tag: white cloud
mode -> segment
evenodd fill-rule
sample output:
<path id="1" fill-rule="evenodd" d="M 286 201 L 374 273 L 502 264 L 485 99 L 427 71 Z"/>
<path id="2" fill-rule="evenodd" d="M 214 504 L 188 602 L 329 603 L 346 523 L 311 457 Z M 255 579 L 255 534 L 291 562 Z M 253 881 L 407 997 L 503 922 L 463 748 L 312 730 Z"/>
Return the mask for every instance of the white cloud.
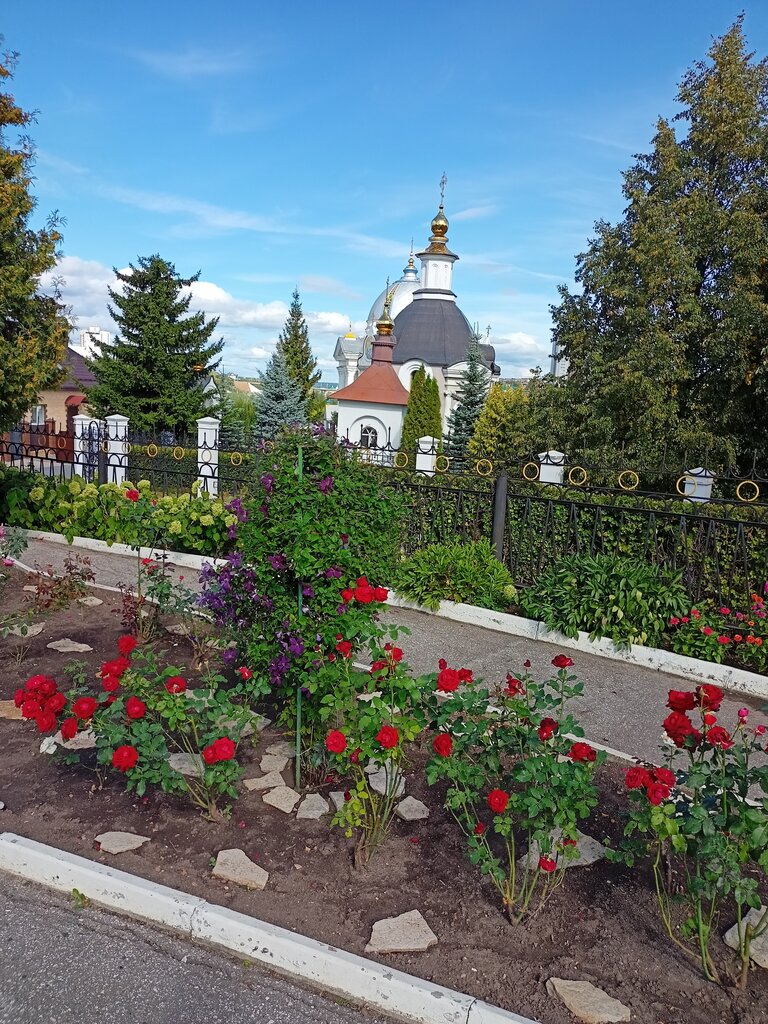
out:
<path id="1" fill-rule="evenodd" d="M 228 75 L 245 70 L 249 64 L 248 56 L 242 51 L 234 50 L 217 53 L 208 48 L 189 47 L 181 51 L 169 51 L 145 50 L 135 51 L 129 55 L 157 73 L 176 78 L 192 78 Z"/>
<path id="2" fill-rule="evenodd" d="M 463 210 L 450 214 L 450 221 L 458 221 L 473 220 L 488 217 L 498 212 L 498 206 L 493 204 L 487 204 L 467 208 Z"/>
<path id="3" fill-rule="evenodd" d="M 337 279 L 329 276 L 317 275 L 305 275 L 299 278 L 298 286 L 301 291 L 325 293 L 328 294 L 337 294 L 343 297 L 356 300 L 362 299 L 361 295 Z"/>
<path id="4" fill-rule="evenodd" d="M 258 360 L 267 360 L 272 355 L 271 351 L 261 347 L 256 346 L 249 349 L 249 355 Z"/>

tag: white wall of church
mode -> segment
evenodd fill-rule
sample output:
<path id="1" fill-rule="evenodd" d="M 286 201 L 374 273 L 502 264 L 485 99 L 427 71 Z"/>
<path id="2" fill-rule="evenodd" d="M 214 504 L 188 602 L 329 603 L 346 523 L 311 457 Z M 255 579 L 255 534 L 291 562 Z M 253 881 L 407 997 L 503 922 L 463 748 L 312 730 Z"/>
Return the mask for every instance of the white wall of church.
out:
<path id="1" fill-rule="evenodd" d="M 361 444 L 364 429 L 371 428 L 376 432 L 375 442 L 379 447 L 390 443 L 394 449 L 400 445 L 405 407 L 381 404 L 368 404 L 338 400 L 338 414 L 337 435 L 341 438 L 346 437 L 357 446 Z M 370 432 L 365 436 L 371 438 Z"/>

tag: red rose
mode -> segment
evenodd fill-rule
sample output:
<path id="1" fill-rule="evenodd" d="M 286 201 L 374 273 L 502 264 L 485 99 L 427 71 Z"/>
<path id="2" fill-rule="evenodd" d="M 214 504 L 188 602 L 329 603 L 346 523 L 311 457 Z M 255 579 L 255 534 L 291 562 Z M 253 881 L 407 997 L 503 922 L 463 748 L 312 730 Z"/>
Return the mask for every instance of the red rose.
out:
<path id="1" fill-rule="evenodd" d="M 215 740 L 213 744 L 213 748 L 215 752 L 218 761 L 226 761 L 234 758 L 236 751 L 236 745 L 229 737 L 222 737 Z"/>
<path id="2" fill-rule="evenodd" d="M 452 692 L 459 688 L 460 682 L 459 672 L 455 669 L 446 667 L 439 671 L 437 679 L 437 690 L 444 692 Z"/>
<path id="3" fill-rule="evenodd" d="M 100 670 L 101 677 L 113 676 L 120 678 L 123 674 L 130 666 L 130 660 L 121 654 L 118 658 L 103 663 Z"/>
<path id="4" fill-rule="evenodd" d="M 126 713 L 129 718 L 135 720 L 142 718 L 146 712 L 146 704 L 135 696 L 131 696 L 126 702 L 125 707 Z"/>
<path id="5" fill-rule="evenodd" d="M 686 737 L 699 735 L 688 716 L 680 712 L 673 711 L 663 722 L 663 727 L 677 747 L 681 747 L 685 745 L 686 741 Z"/>
<path id="6" fill-rule="evenodd" d="M 218 759 L 215 749 L 213 745 L 208 745 L 202 751 L 202 755 L 203 759 L 207 765 L 212 765 L 216 763 Z"/>
<path id="7" fill-rule="evenodd" d="M 574 661 L 569 657 L 563 654 L 560 654 L 553 658 L 551 664 L 558 669 L 565 669 L 574 665 Z"/>
<path id="8" fill-rule="evenodd" d="M 187 683 L 181 676 L 174 676 L 167 679 L 165 687 L 169 694 L 179 694 L 185 692 L 187 688 Z"/>
<path id="9" fill-rule="evenodd" d="M 22 687 L 14 691 L 14 703 L 17 708 L 21 707 L 27 698 L 27 693 Z"/>
<path id="10" fill-rule="evenodd" d="M 72 704 L 72 713 L 78 718 L 85 720 L 91 719 L 97 708 L 97 701 L 91 697 L 80 697 Z"/>
<path id="11" fill-rule="evenodd" d="M 104 691 L 111 693 L 117 690 L 120 685 L 120 679 L 114 676 L 107 676 L 102 681 L 102 687 Z"/>
<path id="12" fill-rule="evenodd" d="M 646 790 L 649 801 L 652 805 L 659 805 L 670 796 L 670 788 L 659 782 L 652 782 Z"/>
<path id="13" fill-rule="evenodd" d="M 377 602 L 383 603 L 387 601 L 388 597 L 388 592 L 387 588 L 381 587 L 375 587 L 374 590 L 374 597 Z"/>
<path id="14" fill-rule="evenodd" d="M 714 726 L 717 722 L 717 718 L 716 714 L 712 713 L 704 713 L 703 720 L 706 726 Z"/>
<path id="15" fill-rule="evenodd" d="M 346 790 L 345 792 L 344 790 L 344 798 L 345 802 L 349 802 L 351 800 L 352 796 L 350 791 Z"/>
<path id="16" fill-rule="evenodd" d="M 540 739 L 544 742 L 546 742 L 551 739 L 554 734 L 558 731 L 559 725 L 557 721 L 549 717 L 545 717 L 540 724 L 537 731 Z"/>
<path id="17" fill-rule="evenodd" d="M 465 668 L 460 668 L 458 672 L 460 682 L 464 684 L 471 684 L 473 681 L 473 675 L 472 671 Z"/>
<path id="18" fill-rule="evenodd" d="M 361 576 L 357 581 L 357 586 L 369 586 L 368 581 L 366 576 Z"/>
<path id="19" fill-rule="evenodd" d="M 394 646 L 390 643 L 386 643 L 384 648 L 390 658 L 395 662 L 400 662 L 403 657 L 403 651 L 399 648 Z"/>
<path id="20" fill-rule="evenodd" d="M 578 741 L 572 744 L 569 753 L 570 758 L 577 762 L 594 762 L 596 759 L 596 751 L 587 743 Z"/>
<path id="21" fill-rule="evenodd" d="M 29 699 L 31 700 L 25 700 L 21 707 L 21 712 L 22 718 L 31 720 L 35 719 L 42 709 L 41 705 L 39 701 Z"/>
<path id="22" fill-rule="evenodd" d="M 546 856 L 541 856 L 539 860 L 539 869 L 546 873 L 551 873 L 555 871 L 557 867 L 556 861 L 550 857 Z"/>
<path id="23" fill-rule="evenodd" d="M 375 674 L 375 673 L 380 671 L 385 670 L 389 667 L 387 662 L 379 660 L 372 663 L 370 670 L 371 674 Z"/>
<path id="24" fill-rule="evenodd" d="M 342 655 L 343 657 L 348 658 L 351 654 L 353 645 L 350 641 L 342 640 L 336 643 L 336 651 Z"/>
<path id="25" fill-rule="evenodd" d="M 625 784 L 628 789 L 636 789 L 643 788 L 650 784 L 652 780 L 650 773 L 643 766 L 636 766 L 627 770 L 625 777 Z"/>
<path id="26" fill-rule="evenodd" d="M 524 695 L 526 691 L 525 687 L 522 681 L 514 677 L 510 674 L 507 674 L 506 680 L 507 684 L 506 693 L 510 696 Z"/>
<path id="27" fill-rule="evenodd" d="M 716 686 L 709 684 L 702 684 L 696 687 L 695 693 L 702 708 L 709 711 L 718 712 L 723 699 L 723 691 Z"/>
<path id="28" fill-rule="evenodd" d="M 733 742 L 727 730 L 721 726 L 715 726 L 706 731 L 706 738 L 709 743 L 722 749 L 726 750 L 733 746 Z"/>
<path id="29" fill-rule="evenodd" d="M 124 772 L 134 767 L 138 760 L 138 752 L 135 747 L 128 745 L 122 745 L 115 750 L 112 756 L 112 765 L 118 770 Z"/>
<path id="30" fill-rule="evenodd" d="M 57 714 L 66 706 L 67 698 L 63 693 L 57 692 L 48 699 L 45 704 L 45 710 Z"/>
<path id="31" fill-rule="evenodd" d="M 435 753 L 439 756 L 445 758 L 451 755 L 453 747 L 453 741 L 450 735 L 442 733 L 438 735 L 433 739 L 432 746 Z"/>
<path id="32" fill-rule="evenodd" d="M 137 641 L 135 637 L 131 635 L 123 635 L 118 640 L 118 651 L 121 656 L 130 656 L 137 644 Z"/>
<path id="33" fill-rule="evenodd" d="M 354 596 L 357 601 L 364 604 L 372 603 L 375 599 L 375 589 L 368 585 L 359 586 L 359 585 L 354 592 Z"/>
<path id="34" fill-rule="evenodd" d="M 483 823 L 479 822 L 474 826 L 473 834 L 477 836 L 482 836 L 487 828 Z"/>
<path id="35" fill-rule="evenodd" d="M 341 753 L 346 749 L 347 743 L 345 735 L 339 730 L 333 730 L 328 733 L 325 742 L 326 749 L 330 752 L 335 753 Z"/>
<path id="36" fill-rule="evenodd" d="M 397 729 L 388 725 L 384 725 L 378 732 L 376 739 L 381 746 L 386 749 L 394 748 L 398 744 L 399 736 Z"/>
<path id="37" fill-rule="evenodd" d="M 57 722 L 56 716 L 52 711 L 45 709 L 39 712 L 35 720 L 37 724 L 39 732 L 43 733 L 48 732 L 56 728 Z"/>
<path id="38" fill-rule="evenodd" d="M 505 791 L 498 789 L 494 789 L 488 794 L 487 801 L 489 807 L 494 813 L 499 814 L 503 813 L 507 806 L 509 800 L 509 796 Z"/>
<path id="39" fill-rule="evenodd" d="M 242 666 L 236 670 L 243 680 L 247 680 L 251 679 L 253 674 L 249 668 Z"/>
<path id="40" fill-rule="evenodd" d="M 344 603 L 348 604 L 352 601 L 354 597 L 354 593 L 351 589 L 347 588 L 341 592 L 341 599 Z"/>
<path id="41" fill-rule="evenodd" d="M 27 679 L 25 686 L 27 692 L 32 693 L 36 692 L 43 683 L 44 682 L 50 679 L 50 677 L 38 674 Z"/>
<path id="42" fill-rule="evenodd" d="M 675 785 L 676 779 L 675 773 L 670 769 L 663 767 L 653 769 L 653 776 L 654 780 L 666 786 L 671 787 Z"/>
<path id="43" fill-rule="evenodd" d="M 683 691 L 669 690 L 667 705 L 672 711 L 683 712 L 693 710 L 696 705 L 696 697 L 692 691 Z"/>
<path id="44" fill-rule="evenodd" d="M 135 489 L 130 489 L 125 492 L 125 498 L 131 502 L 135 502 L 139 500 L 140 496 L 140 492 Z"/>
<path id="45" fill-rule="evenodd" d="M 36 696 L 39 698 L 51 698 L 57 691 L 57 686 L 54 680 L 50 678 L 45 678 L 36 690 Z"/>
<path id="46" fill-rule="evenodd" d="M 78 731 L 78 720 L 74 717 L 70 717 L 62 721 L 60 729 L 63 740 L 68 741 L 75 737 Z"/>
<path id="47" fill-rule="evenodd" d="M 351 763 L 355 764 L 359 764 L 360 755 L 363 751 L 359 747 L 354 750 L 350 756 Z"/>

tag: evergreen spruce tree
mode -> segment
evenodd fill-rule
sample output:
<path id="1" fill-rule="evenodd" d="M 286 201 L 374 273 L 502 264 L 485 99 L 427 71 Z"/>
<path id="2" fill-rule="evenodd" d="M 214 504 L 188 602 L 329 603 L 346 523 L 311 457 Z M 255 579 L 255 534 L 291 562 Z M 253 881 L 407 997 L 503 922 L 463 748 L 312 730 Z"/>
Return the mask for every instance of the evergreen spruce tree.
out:
<path id="1" fill-rule="evenodd" d="M 177 436 L 194 430 L 196 419 L 216 412 L 202 389 L 218 363 L 224 340 L 209 341 L 218 323 L 218 317 L 208 320 L 202 312 L 188 314 L 192 296 L 184 291 L 199 278 L 199 273 L 189 278 L 180 278 L 173 265 L 157 255 L 139 258 L 137 265 L 125 273 L 115 272 L 123 289 L 108 289 L 112 303 L 108 309 L 119 330 L 113 342 L 103 346 L 90 363 L 97 383 L 88 391 L 88 403 L 98 416 L 118 413 L 128 416 L 133 429 L 149 433 L 170 430 Z"/>
<path id="2" fill-rule="evenodd" d="M 288 316 L 283 330 L 279 336 L 277 348 L 283 358 L 288 374 L 298 385 L 308 409 L 314 404 L 313 388 L 320 379 L 321 374 L 317 369 L 317 363 L 309 345 L 308 328 L 303 313 L 298 289 L 294 289 Z"/>
<path id="3" fill-rule="evenodd" d="M 28 222 L 36 204 L 31 192 L 33 149 L 22 136 L 14 146 L 6 137 L 7 129 L 23 133 L 33 117 L 17 106 L 11 93 L 0 93 L 0 430 L 13 426 L 35 402 L 40 391 L 55 384 L 60 375 L 59 365 L 64 355 L 71 326 L 55 290 L 43 295 L 40 290 L 40 276 L 54 268 L 58 255 L 57 246 L 61 239 L 55 214 L 50 218 L 45 228 L 35 231 Z M 16 63 L 16 55 L 0 55 L 0 81 L 11 79 Z"/>
<path id="4" fill-rule="evenodd" d="M 486 458 L 492 461 L 497 469 L 509 469 L 527 452 L 528 422 L 528 400 L 523 388 L 505 386 L 495 381 L 491 386 L 486 401 L 476 422 L 473 435 L 468 447 L 468 455 L 474 459 Z"/>
<path id="5" fill-rule="evenodd" d="M 304 425 L 307 421 L 305 399 L 298 384 L 288 373 L 282 353 L 278 348 L 269 361 L 265 371 L 261 374 L 262 390 L 257 403 L 255 426 L 255 435 L 260 439 L 272 439 L 284 428 L 295 424 Z"/>
<path id="6" fill-rule="evenodd" d="M 488 391 L 490 375 L 488 370 L 482 364 L 480 349 L 477 339 L 473 338 L 470 342 L 467 354 L 467 366 L 461 377 L 455 404 L 449 418 L 446 442 L 446 454 L 454 459 L 466 456 L 469 443 L 472 438 L 476 423 L 484 405 Z"/>
<path id="7" fill-rule="evenodd" d="M 768 464 L 765 430 L 756 435 L 756 425 L 764 421 L 768 388 L 768 60 L 754 61 L 745 44 L 741 17 L 727 33 L 712 44 L 708 61 L 697 61 L 683 79 L 676 98 L 683 108 L 673 123 L 659 119 L 651 153 L 638 158 L 624 176 L 625 214 L 615 226 L 601 221 L 587 251 L 577 258 L 577 293 L 560 287 L 561 302 L 553 308 L 554 338 L 569 367 L 559 398 L 569 450 L 625 450 L 625 457 L 649 464 L 660 460 L 666 448 L 679 457 L 703 458 L 708 450 L 710 462 L 739 460 L 746 471 L 755 445 L 762 446 L 763 468 Z"/>

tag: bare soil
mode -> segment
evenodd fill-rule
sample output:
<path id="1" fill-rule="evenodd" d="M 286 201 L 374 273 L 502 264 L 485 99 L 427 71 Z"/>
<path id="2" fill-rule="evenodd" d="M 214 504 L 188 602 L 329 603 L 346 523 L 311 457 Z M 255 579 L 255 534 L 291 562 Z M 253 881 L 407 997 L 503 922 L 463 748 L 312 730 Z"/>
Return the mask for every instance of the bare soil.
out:
<path id="1" fill-rule="evenodd" d="M 549 1024 L 573 1024 L 574 1017 L 544 990 L 549 976 L 589 980 L 630 1007 L 634 1024 L 757 1024 L 768 1021 L 768 971 L 751 970 L 747 990 L 741 993 L 706 982 L 695 967 L 666 937 L 656 912 L 651 878 L 644 869 L 627 870 L 604 862 L 568 873 L 566 884 L 540 915 L 525 925 L 511 926 L 503 916 L 496 893 L 468 863 L 459 831 L 441 805 L 441 791 L 427 786 L 422 768 L 427 755 L 416 749 L 407 791 L 430 806 L 430 820 L 413 824 L 396 821 L 387 840 L 365 873 L 353 869 L 347 840 L 327 823 L 298 820 L 262 803 L 260 794 L 243 791 L 226 823 L 213 824 L 177 798 L 155 793 L 141 799 L 125 792 L 117 778 L 99 790 L 88 767 L 64 767 L 39 752 L 40 738 L 33 723 L 0 719 L 0 798 L 7 807 L 0 814 L 0 828 L 201 896 L 212 901 L 362 955 L 374 921 L 418 908 L 438 937 L 438 945 L 424 954 L 383 956 L 380 961 Z M 105 603 L 94 610 L 75 603 L 65 610 L 33 616 L 46 627 L 32 640 L 21 664 L 16 663 L 13 640 L 0 641 L 0 699 L 11 699 L 14 689 L 36 671 L 51 674 L 65 687 L 64 665 L 73 658 L 47 649 L 45 644 L 65 636 L 91 645 L 95 651 L 73 657 L 87 663 L 94 676 L 102 660 L 113 656 L 121 630 L 118 595 L 93 590 Z M 211 861 L 221 849 L 239 847 L 271 874 L 264 892 L 249 892 L 210 878 Z M 610 763 L 599 770 L 600 806 L 582 830 L 600 839 L 621 834 L 622 767 Z M 97 850 L 93 837 L 108 829 L 135 831 L 153 839 L 140 850 L 114 858 Z M 246 776 L 259 775 L 258 759 L 277 734 L 271 729 L 240 745 Z M 185 641 L 171 636 L 155 644 L 175 666 L 187 667 L 191 654 Z M 23 605 L 25 577 L 19 575 L 4 594 L 0 616 Z M 712 945 L 719 966 L 735 971 L 734 956 L 717 937 Z M 720 934 L 733 922 L 721 921 Z M 320 787 L 324 794 L 339 785 Z"/>

